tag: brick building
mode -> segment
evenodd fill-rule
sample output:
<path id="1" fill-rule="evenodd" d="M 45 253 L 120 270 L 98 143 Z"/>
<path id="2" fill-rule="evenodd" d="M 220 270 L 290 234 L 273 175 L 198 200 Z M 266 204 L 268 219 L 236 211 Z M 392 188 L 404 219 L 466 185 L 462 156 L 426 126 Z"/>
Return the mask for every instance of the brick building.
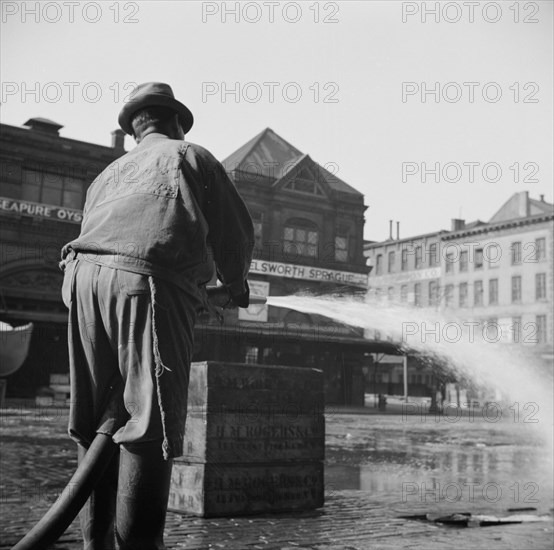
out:
<path id="1" fill-rule="evenodd" d="M 20 369 L 8 379 L 8 395 L 33 396 L 39 387 L 48 385 L 50 373 L 67 373 L 67 313 L 60 296 L 62 275 L 57 266 L 61 246 L 78 235 L 86 190 L 98 173 L 106 166 L 124 153 L 122 132 L 115 130 L 111 148 L 59 136 L 60 125 L 46 119 L 31 119 L 22 127 L 1 125 L 2 173 L 0 184 L 2 266 L 0 270 L 1 320 L 16 326 L 32 321 L 35 326 L 29 357 Z M 286 295 L 305 290 L 321 294 L 337 290 L 366 292 L 368 270 L 363 248 L 364 201 L 363 195 L 267 128 L 223 161 L 227 171 L 248 205 L 254 219 L 256 240 L 250 278 L 252 291 L 261 294 Z M 196 331 L 195 360 L 210 359 L 296 366 L 316 366 L 325 370 L 327 398 L 330 402 L 363 404 L 362 366 L 367 364 L 367 343 L 361 330 L 334 323 L 329 319 L 267 306 L 227 312 L 224 325 L 203 315 Z"/>
<path id="2" fill-rule="evenodd" d="M 34 330 L 27 359 L 20 369 L 8 378 L 8 394 L 31 396 L 40 386 L 48 386 L 50 374 L 68 372 L 67 343 L 67 311 L 61 299 L 60 292 L 63 275 L 58 266 L 60 250 L 65 243 L 78 236 L 86 191 L 98 173 L 124 153 L 122 130 L 112 132 L 112 146 L 108 147 L 66 138 L 59 135 L 61 125 L 46 119 L 34 118 L 27 121 L 23 127 L 0 124 L 0 248 L 0 319 L 16 327 L 33 321 Z"/>
<path id="3" fill-rule="evenodd" d="M 489 338 L 510 345 L 522 346 L 540 357 L 552 358 L 552 348 L 554 264 L 554 206 L 543 201 L 530 198 L 528 192 L 524 191 L 513 195 L 497 212 L 488 223 L 468 226 L 462 223 L 443 237 L 444 255 L 444 271 L 441 283 L 444 295 L 442 306 L 447 314 L 451 311 L 463 311 L 464 317 L 491 326 Z"/>
<path id="4" fill-rule="evenodd" d="M 446 319 L 461 319 L 480 323 L 486 340 L 516 346 L 532 356 L 539 363 L 551 367 L 553 355 L 552 329 L 553 325 L 554 245 L 554 206 L 544 201 L 530 198 L 528 192 L 524 191 L 511 196 L 487 222 L 477 221 L 470 223 L 458 219 L 452 220 L 452 229 L 404 239 L 391 239 L 381 242 L 369 242 L 364 245 L 365 254 L 373 268 L 369 276 L 370 293 L 385 300 L 411 306 L 433 308 L 443 312 Z M 411 385 L 416 384 L 416 393 L 431 395 L 431 374 L 414 366 L 409 373 Z M 397 377 L 401 369 L 398 364 L 390 371 L 383 365 L 379 372 L 380 379 L 387 380 Z M 399 362 L 394 359 L 389 359 L 394 364 Z M 372 339 L 380 335 L 371 334 Z"/>
<path id="5" fill-rule="evenodd" d="M 256 242 L 249 280 L 254 293 L 281 296 L 303 291 L 320 294 L 336 291 L 366 291 L 368 270 L 363 250 L 363 231 L 365 206 L 362 194 L 300 151 L 268 127 L 224 160 L 223 164 L 248 206 L 254 221 Z M 363 404 L 364 390 L 362 368 L 366 363 L 367 344 L 361 330 L 333 323 L 330 319 L 269 306 L 257 307 L 227 313 L 224 325 L 218 327 L 211 323 L 200 324 L 197 340 L 197 357 L 294 366 L 311 366 L 323 369 L 326 376 L 327 402 Z"/>

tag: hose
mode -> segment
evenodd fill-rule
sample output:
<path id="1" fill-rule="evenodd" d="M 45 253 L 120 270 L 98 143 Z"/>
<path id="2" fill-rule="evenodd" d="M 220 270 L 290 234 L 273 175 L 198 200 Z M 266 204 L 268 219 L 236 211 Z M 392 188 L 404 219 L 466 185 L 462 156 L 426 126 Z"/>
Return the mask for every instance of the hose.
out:
<path id="1" fill-rule="evenodd" d="M 57 500 L 27 535 L 14 546 L 11 550 L 42 550 L 57 540 L 70 525 L 84 505 L 109 464 L 119 446 L 112 441 L 112 436 L 104 434 L 97 434 L 85 455 L 71 479 Z"/>
<path id="2" fill-rule="evenodd" d="M 14 546 L 11 550 L 41 550 L 53 543 L 64 533 L 84 505 L 109 464 L 119 446 L 112 441 L 112 436 L 98 433 L 95 437 L 84 457 L 71 479 L 57 500 L 27 535 Z M 208 289 L 209 300 L 218 305 L 218 301 L 229 302 L 229 293 L 224 287 L 213 287 Z M 250 304 L 265 304 L 266 297 L 250 295 Z"/>

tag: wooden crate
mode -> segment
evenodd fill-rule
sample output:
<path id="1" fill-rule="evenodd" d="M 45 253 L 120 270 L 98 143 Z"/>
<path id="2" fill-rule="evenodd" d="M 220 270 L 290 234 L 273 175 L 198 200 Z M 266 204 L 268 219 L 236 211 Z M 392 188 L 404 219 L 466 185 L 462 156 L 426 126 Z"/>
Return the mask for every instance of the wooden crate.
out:
<path id="1" fill-rule="evenodd" d="M 251 365 L 208 361 L 193 363 L 191 367 L 188 396 L 188 408 L 189 412 L 216 413 L 241 412 L 246 415 L 267 414 L 293 416 L 308 414 L 323 414 L 324 408 L 323 375 L 321 371 L 311 368 Z"/>
<path id="2" fill-rule="evenodd" d="M 192 411 L 187 418 L 184 441 L 184 451 L 188 462 L 243 463 L 275 462 L 296 460 L 315 461 L 324 459 L 324 439 L 325 435 L 324 418 L 322 414 L 292 416 L 278 415 L 250 415 L 238 412 L 201 414 Z"/>
<path id="3" fill-rule="evenodd" d="M 315 369 L 272 366 L 230 364 L 211 362 L 192 363 L 188 395 L 188 416 L 185 429 L 184 456 L 175 460 L 173 471 L 169 505 L 173 511 L 204 516 L 246 515 L 250 514 L 313 509 L 323 505 L 323 466 L 325 434 L 323 408 L 323 376 L 321 371 Z"/>
<path id="4" fill-rule="evenodd" d="M 171 511 L 196 515 L 204 517 L 210 517 L 307 510 L 322 507 L 324 501 L 323 462 L 299 462 L 256 464 L 189 463 L 177 458 L 173 466 L 171 487 L 168 507 Z"/>

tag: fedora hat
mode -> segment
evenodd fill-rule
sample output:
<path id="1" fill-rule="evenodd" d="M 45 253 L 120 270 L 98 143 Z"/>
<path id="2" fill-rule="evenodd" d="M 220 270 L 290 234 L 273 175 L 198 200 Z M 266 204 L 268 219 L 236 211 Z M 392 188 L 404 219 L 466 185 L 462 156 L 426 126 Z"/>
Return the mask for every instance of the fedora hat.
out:
<path id="1" fill-rule="evenodd" d="M 124 105 L 119 114 L 118 121 L 124 132 L 130 135 L 134 135 L 131 123 L 132 115 L 141 109 L 151 106 L 156 106 L 167 107 L 175 111 L 178 115 L 183 131 L 185 134 L 191 129 L 194 120 L 191 111 L 183 104 L 175 99 L 172 89 L 168 84 L 156 82 L 149 82 L 138 85 L 131 94 L 128 102 Z"/>

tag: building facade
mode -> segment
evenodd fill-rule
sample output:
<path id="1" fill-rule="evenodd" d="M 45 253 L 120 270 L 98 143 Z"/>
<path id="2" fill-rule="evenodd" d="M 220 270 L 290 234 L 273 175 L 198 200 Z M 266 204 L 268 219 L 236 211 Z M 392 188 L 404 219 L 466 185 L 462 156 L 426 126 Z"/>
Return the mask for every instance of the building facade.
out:
<path id="1" fill-rule="evenodd" d="M 553 237 L 554 233 L 554 206 L 541 200 L 531 199 L 526 191 L 513 195 L 488 223 L 472 227 L 461 226 L 443 237 L 444 255 L 444 272 L 441 283 L 444 290 L 444 301 L 442 306 L 446 313 L 463 311 L 464 316 L 487 327 L 486 339 L 524 348 L 545 360 L 552 356 L 554 261 Z"/>
<path id="2" fill-rule="evenodd" d="M 248 206 L 254 221 L 255 245 L 249 280 L 252 293 L 274 296 L 287 296 L 300 292 L 317 295 L 335 292 L 366 292 L 368 270 L 363 249 L 364 202 L 363 195 L 300 151 L 267 127 L 222 162 Z M 254 306 L 248 309 L 227 312 L 224 325 L 218 326 L 206 319 L 198 326 L 196 359 L 225 359 L 234 361 L 322 368 L 325 374 L 327 402 L 363 405 L 364 395 L 362 366 L 366 363 L 363 330 L 337 324 L 328 318 L 271 306 Z"/>
<path id="3" fill-rule="evenodd" d="M 58 267 L 61 246 L 78 236 L 86 191 L 93 180 L 105 167 L 124 153 L 122 130 L 115 130 L 112 135 L 112 146 L 108 147 L 61 137 L 58 133 L 62 126 L 47 119 L 33 118 L 20 127 L 0 124 L 0 248 L 0 319 L 16 327 L 33 321 L 34 328 L 28 357 L 22 367 L 8 379 L 8 395 L 32 396 L 38 388 L 49 384 L 49 374 L 68 373 L 67 338 L 67 312 L 60 295 L 63 274 Z"/>
<path id="4" fill-rule="evenodd" d="M 436 305 L 440 299 L 440 284 L 442 271 L 441 260 L 441 239 L 446 231 L 437 232 L 403 239 L 392 239 L 379 243 L 370 243 L 365 245 L 365 251 L 372 269 L 369 278 L 369 294 L 377 299 L 383 299 L 417 307 L 426 307 Z"/>
<path id="5" fill-rule="evenodd" d="M 464 220 L 452 220 L 452 229 L 410 238 L 366 243 L 364 249 L 369 262 L 374 268 L 369 276 L 370 293 L 378 299 L 415 307 L 432 308 L 441 312 L 445 320 L 460 319 L 477 323 L 485 341 L 514 346 L 532 356 L 537 363 L 551 369 L 553 356 L 554 254 L 554 207 L 542 199 L 532 199 L 526 191 L 515 194 L 507 200 L 488 222 L 478 221 L 466 224 Z M 416 390 L 431 395 L 433 391 L 431 371 L 419 365 L 419 370 L 414 367 L 409 374 L 410 383 L 426 379 L 430 386 Z M 385 379 L 391 376 L 384 363 L 376 376 Z"/>
<path id="6" fill-rule="evenodd" d="M 16 326 L 32 321 L 35 326 L 29 357 L 20 369 L 8 379 L 8 395 L 33 396 L 41 386 L 48 386 L 50 374 L 68 373 L 67 342 L 67 313 L 60 296 L 62 274 L 57 265 L 61 246 L 78 235 L 86 190 L 99 172 L 124 153 L 122 132 L 114 132 L 111 148 L 64 138 L 59 135 L 60 125 L 44 119 L 31 119 L 24 127 L 2 126 L 2 175 L 0 183 L 2 266 L 0 270 L 1 320 Z M 300 292 L 323 294 L 335 291 L 365 293 L 369 269 L 363 250 L 364 196 L 268 128 L 226 158 L 224 166 L 251 211 L 255 228 L 255 250 L 249 279 L 252 293 L 285 297 Z M 226 310 L 223 324 L 203 314 L 196 329 L 194 360 L 219 359 L 229 361 L 323 368 L 325 373 L 327 400 L 333 403 L 363 404 L 364 392 L 362 368 L 367 362 L 367 343 L 361 330 L 338 324 L 327 318 L 269 306 L 253 306 L 247 310 Z"/>

